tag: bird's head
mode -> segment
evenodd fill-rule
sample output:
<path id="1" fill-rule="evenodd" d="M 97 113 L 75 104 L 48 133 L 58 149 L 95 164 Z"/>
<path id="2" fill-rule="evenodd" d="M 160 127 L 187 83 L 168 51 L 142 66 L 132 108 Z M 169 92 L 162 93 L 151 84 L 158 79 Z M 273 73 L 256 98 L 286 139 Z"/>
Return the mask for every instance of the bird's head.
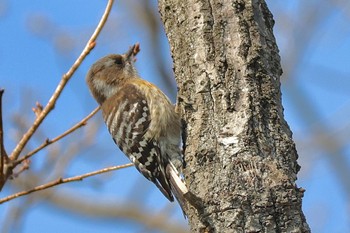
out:
<path id="1" fill-rule="evenodd" d="M 111 54 L 104 57 L 100 59 L 92 65 L 86 77 L 87 83 L 92 94 L 97 101 L 101 105 L 104 101 L 104 100 L 114 95 L 127 79 L 139 77 L 134 65 L 134 63 L 136 60 L 135 56 L 140 50 L 139 44 L 134 44 L 125 54 Z"/>

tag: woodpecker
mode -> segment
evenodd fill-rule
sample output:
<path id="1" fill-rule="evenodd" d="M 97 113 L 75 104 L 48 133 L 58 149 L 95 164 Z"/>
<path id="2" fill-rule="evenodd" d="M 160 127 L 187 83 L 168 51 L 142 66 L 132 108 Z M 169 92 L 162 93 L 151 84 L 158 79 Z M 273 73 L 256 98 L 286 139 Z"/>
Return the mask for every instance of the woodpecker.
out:
<path id="1" fill-rule="evenodd" d="M 86 80 L 91 93 L 101 107 L 104 121 L 114 141 L 120 149 L 130 160 L 141 174 L 154 183 L 169 201 L 174 201 L 173 194 L 177 197 L 178 189 L 176 182 L 182 183 L 180 189 L 186 189 L 181 174 L 184 162 L 180 148 L 180 140 L 181 128 L 180 119 L 168 97 L 158 88 L 153 84 L 141 78 L 136 71 L 134 64 L 136 60 L 135 56 L 140 50 L 139 44 L 134 44 L 125 54 L 113 54 L 105 56 L 92 65 L 86 77 Z"/>

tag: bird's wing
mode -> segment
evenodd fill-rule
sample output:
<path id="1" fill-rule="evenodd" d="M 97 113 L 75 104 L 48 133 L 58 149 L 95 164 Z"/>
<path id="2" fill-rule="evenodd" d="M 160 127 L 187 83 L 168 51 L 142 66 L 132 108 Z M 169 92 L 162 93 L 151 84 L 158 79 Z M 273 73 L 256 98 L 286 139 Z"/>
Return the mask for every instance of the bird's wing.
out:
<path id="1" fill-rule="evenodd" d="M 154 138 L 148 138 L 146 135 L 148 129 L 151 122 L 150 110 L 145 96 L 134 86 L 130 84 L 126 85 L 113 96 L 105 101 L 105 102 L 102 106 L 103 115 L 109 131 L 115 142 L 124 153 L 129 157 L 130 161 L 134 163 L 136 168 L 148 179 L 152 181 L 169 200 L 173 202 L 173 197 L 171 191 L 169 181 L 166 176 L 165 167 L 157 140 Z"/>

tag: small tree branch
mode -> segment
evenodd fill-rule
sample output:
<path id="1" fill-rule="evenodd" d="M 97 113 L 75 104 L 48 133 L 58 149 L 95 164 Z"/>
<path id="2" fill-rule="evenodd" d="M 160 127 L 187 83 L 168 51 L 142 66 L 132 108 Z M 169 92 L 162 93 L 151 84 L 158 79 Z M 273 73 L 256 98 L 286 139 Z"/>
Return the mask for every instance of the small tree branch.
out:
<path id="1" fill-rule="evenodd" d="M 114 0 L 109 0 L 106 7 L 105 11 L 99 23 L 94 32 L 87 43 L 84 49 L 80 55 L 70 69 L 63 76 L 55 91 L 47 104 L 38 115 L 33 124 L 24 135 L 11 154 L 9 158 L 13 161 L 17 160 L 20 154 L 30 139 L 42 122 L 54 107 L 56 102 L 63 90 L 69 80 L 85 58 L 95 46 L 96 42 L 95 42 L 103 27 L 108 17 L 112 7 Z"/>
<path id="2" fill-rule="evenodd" d="M 41 145 L 24 156 L 16 161 L 14 164 L 15 166 L 34 155 L 35 154 L 49 145 L 58 141 L 67 136 L 76 130 L 84 126 L 90 118 L 96 114 L 100 109 L 100 107 L 97 107 L 87 116 L 79 122 L 69 129 L 60 135 L 50 140 L 51 139 L 46 139 Z"/>
<path id="3" fill-rule="evenodd" d="M 8 159 L 7 153 L 6 153 L 4 144 L 3 131 L 2 112 L 2 98 L 4 91 L 4 89 L 0 89 L 0 191 L 1 191 L 3 184 L 7 177 L 6 176 L 7 173 L 4 168 L 5 163 Z"/>
<path id="4" fill-rule="evenodd" d="M 81 175 L 76 176 L 64 179 L 60 178 L 57 179 L 48 183 L 41 185 L 29 190 L 20 192 L 14 194 L 1 199 L 0 200 L 0 204 L 4 203 L 13 199 L 17 198 L 21 196 L 27 195 L 34 192 L 47 189 L 60 184 L 78 181 L 82 181 L 85 178 L 93 176 L 104 173 L 129 167 L 134 165 L 131 163 L 130 163 L 122 165 L 109 167 L 99 170 Z"/>

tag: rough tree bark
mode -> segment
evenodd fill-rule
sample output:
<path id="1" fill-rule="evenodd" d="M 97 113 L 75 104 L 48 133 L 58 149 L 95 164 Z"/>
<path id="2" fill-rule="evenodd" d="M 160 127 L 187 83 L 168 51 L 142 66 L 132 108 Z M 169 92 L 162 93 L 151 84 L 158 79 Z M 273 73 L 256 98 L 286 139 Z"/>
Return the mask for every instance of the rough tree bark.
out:
<path id="1" fill-rule="evenodd" d="M 179 90 L 178 97 L 178 107 L 185 123 L 184 142 L 187 166 L 185 170 L 186 180 L 190 190 L 200 201 L 200 206 L 190 206 L 186 211 L 193 232 L 310 232 L 301 208 L 303 193 L 303 189 L 297 187 L 295 182 L 299 167 L 296 161 L 298 156 L 292 138 L 292 134 L 283 116 L 283 108 L 281 103 L 280 78 L 282 72 L 278 50 L 272 30 L 274 23 L 272 16 L 264 0 L 159 0 L 159 8 L 169 41 L 174 63 L 174 70 Z"/>

